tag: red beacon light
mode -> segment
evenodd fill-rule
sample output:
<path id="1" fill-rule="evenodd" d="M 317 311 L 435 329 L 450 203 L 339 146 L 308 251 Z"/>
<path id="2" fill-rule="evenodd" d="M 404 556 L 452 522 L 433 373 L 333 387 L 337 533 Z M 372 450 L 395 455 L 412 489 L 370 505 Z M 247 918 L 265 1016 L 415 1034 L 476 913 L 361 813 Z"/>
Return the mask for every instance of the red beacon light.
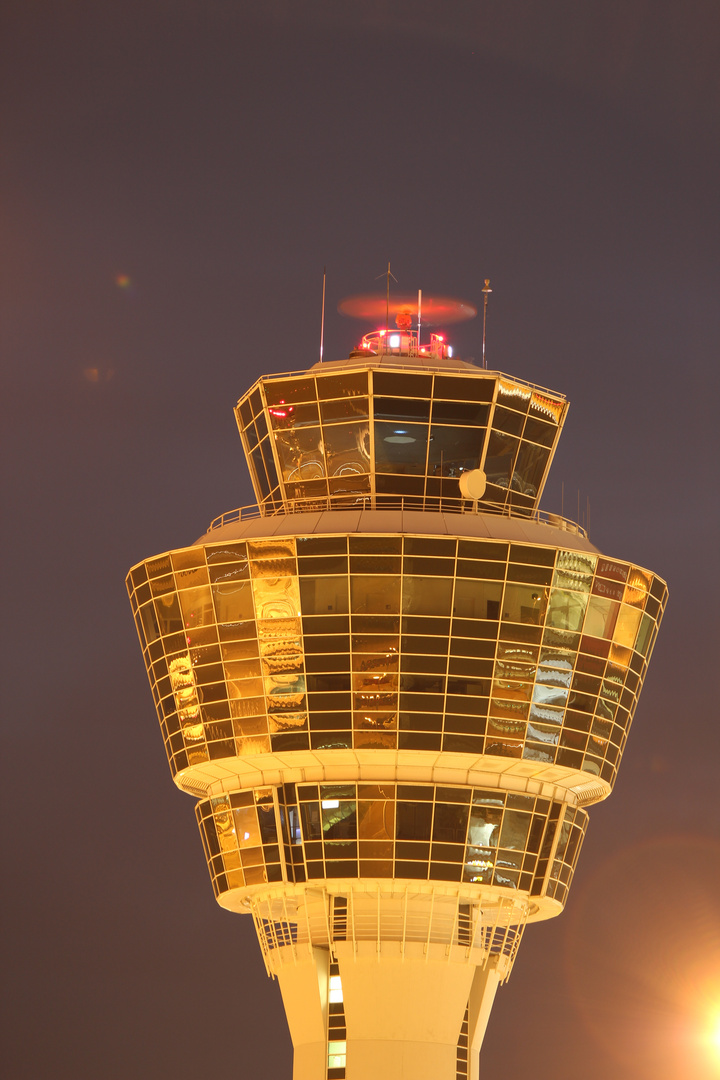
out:
<path id="1" fill-rule="evenodd" d="M 397 355 L 448 358 L 453 356 L 453 348 L 446 343 L 444 334 L 431 333 L 429 342 L 420 343 L 420 325 L 424 328 L 467 320 L 476 316 L 477 310 L 473 304 L 456 298 L 444 296 L 407 296 L 392 296 L 388 294 L 370 294 L 347 297 L 338 304 L 338 309 L 343 315 L 368 320 L 386 321 L 386 327 L 365 334 L 353 355 Z M 390 328 L 388 324 L 390 317 L 394 317 L 396 327 Z M 415 320 L 418 329 L 411 329 Z"/>
<path id="2" fill-rule="evenodd" d="M 358 352 L 363 353 L 390 355 L 423 356 L 432 356 L 436 358 L 452 357 L 453 351 L 452 346 L 446 344 L 444 335 L 430 334 L 430 341 L 420 344 L 418 330 L 397 328 L 399 330 L 378 330 L 370 332 L 364 335 L 358 347 Z"/>

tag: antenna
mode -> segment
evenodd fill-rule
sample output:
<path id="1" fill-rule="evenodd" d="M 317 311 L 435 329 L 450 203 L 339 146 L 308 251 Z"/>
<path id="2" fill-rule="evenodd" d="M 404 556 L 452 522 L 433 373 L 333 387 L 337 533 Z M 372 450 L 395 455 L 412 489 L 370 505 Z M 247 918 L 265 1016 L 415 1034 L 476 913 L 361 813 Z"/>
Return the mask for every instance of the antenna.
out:
<path id="1" fill-rule="evenodd" d="M 386 277 L 387 281 L 386 294 L 386 334 L 389 330 L 389 309 L 390 287 L 390 278 L 392 277 L 397 284 L 397 279 L 391 272 L 391 263 L 388 261 L 387 271 L 383 274 L 379 275 L 375 280 L 377 280 L 381 277 Z"/>
<path id="2" fill-rule="evenodd" d="M 421 323 L 422 297 L 422 290 L 418 288 L 418 312 L 417 321 L 418 331 L 417 342 L 418 352 L 420 349 Z"/>
<path id="3" fill-rule="evenodd" d="M 323 272 L 322 306 L 321 311 L 321 327 L 320 350 L 320 361 L 322 364 L 323 358 L 324 334 L 325 301 L 326 285 L 326 268 L 324 265 Z"/>
<path id="4" fill-rule="evenodd" d="M 485 285 L 482 291 L 484 297 L 483 310 L 483 325 L 482 348 L 482 366 L 484 370 L 487 367 L 486 360 L 486 325 L 488 301 L 489 294 L 493 291 L 490 287 L 490 279 L 485 279 Z"/>

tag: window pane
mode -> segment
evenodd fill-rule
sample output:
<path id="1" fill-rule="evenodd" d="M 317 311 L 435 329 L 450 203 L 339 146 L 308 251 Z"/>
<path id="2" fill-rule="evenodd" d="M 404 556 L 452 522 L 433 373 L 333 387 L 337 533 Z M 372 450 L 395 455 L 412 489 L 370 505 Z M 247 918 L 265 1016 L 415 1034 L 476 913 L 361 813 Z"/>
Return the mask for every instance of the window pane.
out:
<path id="1" fill-rule="evenodd" d="M 375 422 L 375 448 L 376 468 L 380 473 L 423 474 L 425 470 L 428 430 L 425 425 L 379 422 Z"/>
<path id="2" fill-rule="evenodd" d="M 519 442 L 517 438 L 491 431 L 485 465 L 485 469 L 489 483 L 505 488 L 509 487 L 510 478 Z"/>
<path id="3" fill-rule="evenodd" d="M 368 389 L 368 373 L 363 371 L 339 375 L 323 376 L 318 376 L 317 381 L 318 398 L 323 399 L 337 398 L 358 395 L 367 395 Z"/>
<path id="4" fill-rule="evenodd" d="M 433 426 L 431 430 L 428 467 L 428 475 L 437 476 L 459 477 L 461 472 L 478 468 L 484 442 L 485 428 L 449 427 Z"/>
<path id="5" fill-rule="evenodd" d="M 520 447 L 514 471 L 513 488 L 534 498 L 540 486 L 549 456 L 549 451 L 545 449 L 523 441 Z"/>
<path id="6" fill-rule="evenodd" d="M 608 639 L 612 638 L 620 606 L 618 602 L 608 598 L 592 595 L 589 600 L 584 629 L 584 634 Z"/>
<path id="7" fill-rule="evenodd" d="M 579 631 L 582 625 L 585 608 L 588 599 L 586 594 L 571 592 L 552 588 L 546 623 L 548 627 L 574 632 Z"/>
<path id="8" fill-rule="evenodd" d="M 345 614 L 349 611 L 348 598 L 348 579 L 344 576 L 304 577 L 300 578 L 301 606 L 303 614 L 329 614 L 336 613 Z"/>
<path id="9" fill-rule="evenodd" d="M 325 477 L 325 468 L 321 446 L 321 431 L 319 426 L 276 433 L 276 444 L 283 479 L 287 481 L 310 480 Z"/>
<path id="10" fill-rule="evenodd" d="M 453 583 L 451 579 L 443 578 L 433 578 L 406 576 L 403 581 L 403 613 L 439 616 L 450 615 L 450 609 Z"/>
<path id="11" fill-rule="evenodd" d="M 342 476 L 352 474 L 367 474 L 370 469 L 370 438 L 369 425 L 365 424 L 345 424 L 334 426 L 324 430 L 324 448 L 327 461 L 328 476 Z"/>
<path id="12" fill-rule="evenodd" d="M 502 614 L 503 620 L 538 625 L 542 625 L 546 607 L 546 590 L 539 586 L 515 584 L 506 584 L 502 607 Z"/>
<path id="13" fill-rule="evenodd" d="M 314 378 L 299 378 L 288 380 L 267 380 L 264 385 L 266 399 L 269 406 L 277 406 L 285 403 L 314 401 L 316 395 Z"/>
<path id="14" fill-rule="evenodd" d="M 399 613 L 400 597 L 400 579 L 390 576 L 356 575 L 351 580 L 352 613 L 370 614 Z"/>

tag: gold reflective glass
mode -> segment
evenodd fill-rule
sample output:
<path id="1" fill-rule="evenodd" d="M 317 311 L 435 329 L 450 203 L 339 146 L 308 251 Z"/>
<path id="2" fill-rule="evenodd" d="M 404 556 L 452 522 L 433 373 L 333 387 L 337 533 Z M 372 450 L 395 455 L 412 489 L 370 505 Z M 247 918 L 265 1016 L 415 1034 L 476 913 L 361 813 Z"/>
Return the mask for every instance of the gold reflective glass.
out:
<path id="1" fill-rule="evenodd" d="M 364 614 L 400 613 L 400 577 L 390 576 L 355 575 L 351 579 L 351 609 L 353 613 Z"/>

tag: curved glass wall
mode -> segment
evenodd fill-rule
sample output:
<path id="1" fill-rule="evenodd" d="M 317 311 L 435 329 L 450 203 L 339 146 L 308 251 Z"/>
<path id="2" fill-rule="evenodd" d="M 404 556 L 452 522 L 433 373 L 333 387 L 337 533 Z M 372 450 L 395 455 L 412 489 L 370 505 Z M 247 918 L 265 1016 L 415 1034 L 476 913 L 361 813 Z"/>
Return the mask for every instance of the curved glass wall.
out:
<path id="1" fill-rule="evenodd" d="M 495 374 L 433 374 L 407 370 L 367 370 L 263 379 L 237 403 L 236 416 L 259 503 L 272 507 L 330 502 L 331 506 L 353 505 L 366 498 L 376 505 L 404 500 L 406 505 L 451 509 L 461 504 L 458 482 L 461 472 L 484 467 L 488 483 L 481 508 L 512 506 L 517 514 L 536 508 L 567 406 L 565 399 Z"/>
<path id="2" fill-rule="evenodd" d="M 642 568 L 588 553 L 488 540 L 359 534 L 230 542 L 181 549 L 133 568 L 127 582 L 172 772 L 208 761 L 244 755 L 312 749 L 357 748 L 442 750 L 516 758 L 579 769 L 613 783 L 666 597 L 665 584 Z"/>
<path id="3" fill-rule="evenodd" d="M 235 792 L 199 802 L 196 812 L 216 896 L 233 889 L 281 881 L 299 883 L 313 880 L 364 877 L 459 882 L 521 891 L 536 897 L 550 897 L 564 905 L 587 825 L 587 812 L 548 799 L 503 791 L 421 784 L 294 784 Z"/>

